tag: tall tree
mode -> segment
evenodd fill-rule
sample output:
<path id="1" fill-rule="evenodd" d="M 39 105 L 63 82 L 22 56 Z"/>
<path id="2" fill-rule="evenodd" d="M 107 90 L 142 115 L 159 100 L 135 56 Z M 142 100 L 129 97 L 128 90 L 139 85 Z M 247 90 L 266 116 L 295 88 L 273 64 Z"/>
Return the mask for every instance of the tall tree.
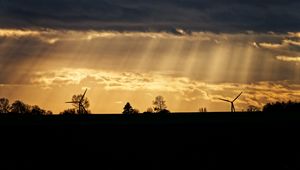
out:
<path id="1" fill-rule="evenodd" d="M 0 98 L 0 113 L 4 114 L 9 113 L 10 108 L 9 101 L 7 98 Z"/>
<path id="2" fill-rule="evenodd" d="M 162 111 L 167 109 L 166 102 L 162 96 L 157 96 L 153 102 L 154 107 L 154 111 L 158 113 Z"/>

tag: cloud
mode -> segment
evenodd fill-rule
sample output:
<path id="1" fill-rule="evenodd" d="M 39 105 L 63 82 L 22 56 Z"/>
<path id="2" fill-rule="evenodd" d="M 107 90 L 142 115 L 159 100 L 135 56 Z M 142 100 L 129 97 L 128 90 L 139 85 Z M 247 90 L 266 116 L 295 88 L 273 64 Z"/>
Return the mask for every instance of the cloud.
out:
<path id="1" fill-rule="evenodd" d="M 299 33 L 297 32 L 291 33 L 290 31 L 290 33 L 278 35 L 275 34 L 273 39 L 264 39 L 258 40 L 261 42 L 255 42 L 254 46 L 255 45 L 257 45 L 258 48 L 269 49 L 267 50 L 272 50 L 272 52 L 276 52 L 280 54 L 277 55 L 299 55 L 300 51 L 300 42 Z"/>
<path id="2" fill-rule="evenodd" d="M 33 103 L 40 103 L 39 98 L 44 98 L 46 104 L 51 99 L 53 104 L 50 108 L 55 108 L 57 104 L 61 103 L 60 109 L 65 108 L 64 102 L 68 96 L 72 96 L 74 92 L 81 91 L 88 87 L 89 89 L 88 97 L 95 101 L 95 108 L 99 113 L 101 109 L 105 109 L 100 112 L 109 112 L 112 107 L 123 102 L 129 101 L 141 108 L 147 108 L 153 98 L 157 95 L 163 95 L 171 106 L 170 108 L 175 111 L 194 111 L 198 109 L 199 104 L 207 106 L 210 111 L 217 111 L 226 110 L 230 106 L 215 98 L 223 98 L 231 100 L 242 91 L 245 93 L 236 101 L 235 105 L 238 110 L 246 109 L 248 105 L 252 105 L 260 107 L 269 102 L 282 101 L 299 101 L 300 95 L 300 88 L 299 79 L 294 81 L 262 81 L 251 83 L 209 83 L 204 81 L 192 79 L 184 76 L 176 76 L 162 72 L 143 72 L 121 71 L 114 71 L 90 69 L 75 69 L 65 68 L 63 69 L 57 69 L 34 72 L 26 84 L 0 84 L 0 90 L 2 94 L 9 97 L 17 98 L 26 96 Z M 101 103 L 105 103 L 104 107 Z"/>
<path id="3" fill-rule="evenodd" d="M 274 31 L 279 32 L 298 31 L 300 27 L 299 21 L 300 15 L 298 11 L 300 5 L 300 1 L 294 0 L 286 1 L 282 0 L 264 1 L 246 1 L 234 0 L 226 1 L 214 0 L 210 1 L 204 0 L 165 0 L 143 1 L 121 0 L 113 0 L 109 1 L 103 0 L 89 0 L 85 1 L 81 0 L 72 1 L 68 0 L 49 0 L 45 1 L 33 0 L 28 1 L 18 0 L 2 0 L 0 3 L 0 27 L 5 28 L 41 28 L 93 30 L 142 31 L 147 31 L 152 30 L 173 32 L 178 28 L 194 31 L 233 32 L 243 32 L 249 30 L 260 32 Z"/>
<path id="4" fill-rule="evenodd" d="M 159 74 L 126 72 L 120 72 L 104 71 L 100 71 L 89 69 L 63 69 L 58 71 L 42 72 L 38 72 L 35 77 L 32 78 L 31 83 L 43 86 L 48 87 L 79 84 L 84 84 L 103 85 L 106 90 L 114 90 L 116 89 L 121 90 L 134 91 L 143 89 L 144 90 L 167 91 L 167 92 L 184 91 L 194 90 L 194 84 L 192 83 L 188 85 L 189 81 L 187 78 L 179 77 L 181 78 L 176 78 L 169 76 L 164 76 Z"/>
<path id="5" fill-rule="evenodd" d="M 286 56 L 276 56 L 276 59 L 281 61 L 292 62 L 300 62 L 300 57 L 296 57 Z"/>
<path id="6" fill-rule="evenodd" d="M 279 44 L 267 43 L 259 43 L 260 46 L 264 48 L 275 49 L 281 48 L 285 46 L 283 44 Z"/>
<path id="7" fill-rule="evenodd" d="M 116 101 L 115 104 L 120 104 L 120 105 L 125 103 L 122 101 Z"/>
<path id="8" fill-rule="evenodd" d="M 290 32 L 288 33 L 289 37 L 293 37 L 300 38 L 300 32 Z"/>
<path id="9" fill-rule="evenodd" d="M 10 38 L 14 39 L 27 38 L 35 38 L 44 42 L 48 42 L 49 44 L 53 44 L 60 41 L 91 41 L 97 39 L 110 39 L 123 37 L 124 38 L 138 38 L 161 39 L 181 39 L 186 40 L 209 41 L 217 38 L 221 39 L 225 39 L 223 35 L 216 35 L 212 33 L 208 32 L 193 32 L 187 33 L 183 31 L 185 30 L 180 29 L 176 29 L 176 32 L 163 32 L 165 31 L 157 32 L 153 32 L 147 31 L 149 32 L 132 31 L 128 32 L 112 31 L 94 31 L 88 30 L 86 31 L 62 30 L 46 29 L 48 30 L 32 29 L 0 29 L 0 38 Z"/>
<path id="10" fill-rule="evenodd" d="M 15 84 L 28 82 L 28 78 L 33 72 L 51 69 L 60 69 L 65 67 L 72 68 L 101 69 L 125 71 L 157 72 L 170 72 L 175 75 L 179 75 L 188 77 L 192 79 L 208 82 L 246 82 L 288 80 L 298 79 L 297 71 L 297 67 L 291 67 L 291 63 L 287 62 L 278 62 L 274 56 L 300 56 L 300 50 L 297 45 L 297 32 L 284 34 L 266 33 L 257 33 L 253 32 L 232 34 L 224 33 L 200 32 L 187 32 L 179 29 L 177 34 L 166 32 L 143 32 L 97 31 L 37 29 L 0 29 L 0 65 L 1 69 L 0 76 L 0 83 L 6 83 Z M 277 48 L 266 48 L 267 44 L 279 44 Z M 65 81 L 57 79 L 56 81 Z"/>
<path id="11" fill-rule="evenodd" d="M 140 91 L 144 91 L 148 94 L 150 92 L 155 92 L 174 93 L 180 96 L 184 100 L 188 102 L 202 100 L 213 102 L 222 102 L 215 98 L 225 98 L 230 100 L 243 90 L 243 95 L 237 104 L 241 106 L 253 105 L 261 107 L 268 102 L 294 100 L 298 100 L 300 96 L 300 86 L 297 82 L 289 81 L 266 82 L 246 83 L 204 83 L 206 82 L 192 80 L 186 77 L 175 77 L 168 75 L 156 73 L 145 73 L 123 72 L 116 72 L 99 70 L 83 69 L 63 69 L 58 71 L 50 71 L 37 73 L 36 77 L 32 78 L 31 83 L 42 87 L 53 88 L 57 86 L 66 86 L 73 85 L 93 87 L 101 87 L 107 91 L 131 91 L 135 92 Z"/>
<path id="12" fill-rule="evenodd" d="M 40 34 L 40 32 L 38 31 L 28 30 L 12 29 L 0 29 L 0 37 L 19 37 L 34 36 L 39 36 Z"/>
<path id="13" fill-rule="evenodd" d="M 23 29 L 0 29 L 0 39 L 2 38 L 18 40 L 27 39 L 27 40 L 34 39 L 35 39 L 44 43 L 52 44 L 56 43 L 59 40 L 58 35 L 59 37 L 59 32 L 52 30 L 41 30 Z"/>

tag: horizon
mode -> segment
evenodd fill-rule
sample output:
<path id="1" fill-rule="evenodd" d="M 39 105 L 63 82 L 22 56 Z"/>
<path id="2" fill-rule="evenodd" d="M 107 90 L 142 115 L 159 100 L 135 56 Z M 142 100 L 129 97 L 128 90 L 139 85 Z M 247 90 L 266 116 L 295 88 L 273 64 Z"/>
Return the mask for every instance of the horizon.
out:
<path id="1" fill-rule="evenodd" d="M 125 104 L 129 102 L 142 113 L 152 106 L 152 102 L 157 95 L 165 97 L 167 108 L 172 112 L 196 112 L 201 108 L 207 108 L 208 112 L 230 112 L 230 104 L 219 100 L 217 98 L 233 100 L 240 92 L 244 92 L 235 103 L 236 111 L 245 110 L 250 104 L 261 108 L 266 103 L 281 101 L 300 101 L 300 16 L 298 9 L 300 2 L 293 0 L 289 1 L 275 0 L 266 2 L 233 0 L 228 2 L 197 0 L 178 1 L 164 0 L 150 2 L 146 1 L 116 0 L 108 1 L 104 0 L 96 1 L 91 0 L 71 2 L 66 0 L 39 1 L 33 0 L 25 3 L 21 0 L 1 0 L 0 5 L 0 98 L 5 97 L 12 101 L 21 100 L 30 105 L 37 105 L 56 114 L 73 106 L 64 102 L 70 101 L 73 95 L 82 94 L 87 87 L 86 97 L 90 100 L 90 109 L 92 113 L 121 113 Z"/>

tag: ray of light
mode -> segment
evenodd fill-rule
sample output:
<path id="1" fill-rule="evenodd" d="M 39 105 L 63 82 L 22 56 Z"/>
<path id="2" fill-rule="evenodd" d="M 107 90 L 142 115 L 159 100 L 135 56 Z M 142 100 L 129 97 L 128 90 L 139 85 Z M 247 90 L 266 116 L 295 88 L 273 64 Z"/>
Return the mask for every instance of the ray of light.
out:
<path id="1" fill-rule="evenodd" d="M 100 112 L 120 112 L 123 106 L 115 103 L 119 101 L 124 103 L 128 101 L 136 105 L 142 112 L 150 106 L 154 97 L 148 98 L 147 94 L 160 95 L 165 95 L 170 102 L 170 108 L 179 111 L 186 109 L 196 110 L 200 102 L 213 109 L 226 111 L 228 107 L 225 103 L 211 102 L 197 90 L 189 91 L 187 86 L 183 90 L 179 88 L 174 88 L 176 82 L 172 82 L 166 75 L 175 77 L 182 76 L 181 82 L 193 84 L 194 82 L 214 83 L 216 88 L 206 89 L 209 94 L 219 93 L 226 97 L 234 96 L 240 89 L 241 83 L 246 83 L 255 80 L 272 80 L 282 76 L 280 70 L 289 72 L 294 81 L 299 81 L 299 66 L 293 62 L 278 61 L 274 51 L 283 53 L 284 49 L 264 49 L 258 45 L 250 47 L 249 42 L 254 42 L 252 35 L 229 35 L 227 39 L 220 35 L 207 34 L 210 38 L 205 37 L 195 37 L 188 35 L 177 36 L 165 33 L 156 33 L 154 37 L 151 33 L 100 33 L 68 32 L 64 35 L 58 32 L 51 32 L 51 36 L 44 32 L 36 34 L 29 32 L 4 33 L 0 31 L 0 35 L 8 38 L 0 42 L 0 51 L 1 66 L 9 65 L 2 70 L 9 72 L 14 62 L 17 69 L 13 76 L 6 78 L 11 82 L 27 84 L 23 87 L 4 93 L 16 98 L 17 93 L 23 99 L 31 103 L 38 101 L 42 106 L 46 106 L 49 101 L 56 103 L 51 105 L 61 109 L 66 107 L 63 102 L 74 94 L 79 93 L 83 87 L 91 87 L 89 96 L 93 102 L 90 109 Z M 58 79 L 54 89 L 49 89 L 38 87 L 34 84 L 30 84 L 30 76 L 36 72 L 51 69 L 58 69 L 67 68 L 72 69 L 71 79 L 80 83 L 71 85 Z M 122 83 L 123 88 L 115 88 L 83 80 L 95 72 L 86 71 L 87 67 L 97 70 L 108 70 L 117 72 L 108 76 L 121 78 L 113 74 L 129 74 L 134 73 L 145 76 L 143 80 L 139 77 L 124 79 L 133 83 Z M 216 89 L 227 85 L 220 82 L 234 82 L 236 86 L 232 88 Z M 144 73 L 154 73 L 160 76 L 154 76 L 149 80 Z M 245 101 L 237 101 L 237 109 L 245 105 Z M 271 94 L 270 99 L 276 100 L 283 96 Z M 148 85 L 148 90 L 141 87 L 133 88 L 135 82 L 139 86 Z M 159 89 L 167 89 L 171 85 L 173 89 L 166 92 Z M 142 83 L 138 81 L 154 81 L 151 83 Z M 31 97 L 30 94 L 35 94 L 39 97 Z M 215 39 L 216 43 L 212 43 L 210 39 Z M 200 36 L 206 35 L 206 33 L 199 33 Z M 105 103 L 109 97 L 111 102 Z"/>

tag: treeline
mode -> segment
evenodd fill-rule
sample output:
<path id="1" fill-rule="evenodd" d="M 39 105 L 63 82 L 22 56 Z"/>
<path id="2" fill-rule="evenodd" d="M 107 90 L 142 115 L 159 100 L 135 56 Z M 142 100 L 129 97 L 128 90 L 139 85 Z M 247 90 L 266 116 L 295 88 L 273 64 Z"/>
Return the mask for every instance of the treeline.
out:
<path id="1" fill-rule="evenodd" d="M 287 102 L 278 102 L 270 103 L 266 104 L 263 108 L 263 112 L 270 113 L 296 113 L 300 111 L 300 102 L 297 102 L 289 101 Z"/>
<path id="2" fill-rule="evenodd" d="M 159 115 L 169 114 L 171 113 L 167 108 L 166 102 L 163 97 L 164 96 L 157 96 L 152 103 L 153 105 L 153 107 L 149 107 L 146 111 L 143 112 L 143 114 L 161 114 Z M 133 115 L 140 114 L 139 110 L 132 107 L 130 103 L 128 102 L 127 102 L 123 109 L 123 111 L 122 113 L 126 115 Z"/>
<path id="3" fill-rule="evenodd" d="M 5 114 L 38 115 L 53 115 L 52 111 L 43 109 L 36 105 L 30 105 L 18 100 L 14 101 L 11 105 L 7 98 L 0 98 L 0 114 Z M 256 107 L 251 105 L 247 108 L 246 112 L 253 112 L 276 113 L 298 113 L 300 110 L 300 102 L 294 101 L 290 101 L 286 102 L 275 102 L 266 104 L 261 108 Z M 167 108 L 166 102 L 162 96 L 157 96 L 152 103 L 153 106 L 149 107 L 146 111 L 142 112 L 135 108 L 128 102 L 124 105 L 122 114 L 128 115 L 145 114 L 145 115 L 150 114 L 159 114 L 163 115 L 172 113 Z M 85 113 L 81 112 L 79 106 L 73 103 L 74 108 L 70 108 L 63 111 L 58 114 L 65 115 L 88 114 L 92 112 L 88 110 L 89 104 L 88 98 L 84 98 L 84 106 L 88 111 Z M 207 112 L 206 108 L 200 108 L 198 112 Z M 73 96 L 73 100 L 76 101 L 78 97 Z"/>
<path id="4" fill-rule="evenodd" d="M 52 111 L 47 110 L 43 109 L 36 105 L 31 106 L 19 100 L 14 101 L 11 105 L 9 101 L 7 98 L 0 98 L 0 113 L 3 114 L 14 114 L 31 115 L 51 115 L 53 114 Z"/>

